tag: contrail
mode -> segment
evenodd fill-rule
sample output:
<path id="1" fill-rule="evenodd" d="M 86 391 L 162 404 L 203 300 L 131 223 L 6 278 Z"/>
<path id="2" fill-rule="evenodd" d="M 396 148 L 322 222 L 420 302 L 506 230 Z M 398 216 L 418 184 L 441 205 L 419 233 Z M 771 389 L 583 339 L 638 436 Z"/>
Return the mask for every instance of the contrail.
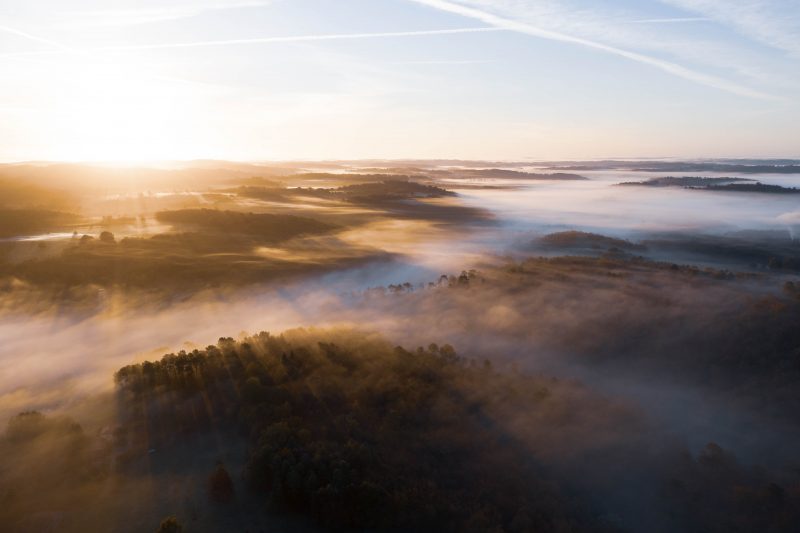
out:
<path id="1" fill-rule="evenodd" d="M 656 24 L 665 23 L 675 23 L 698 22 L 708 22 L 712 20 L 707 17 L 679 17 L 677 18 L 665 18 L 643 19 L 636 20 L 624 21 L 624 23 L 633 24 L 648 24 L 652 23 Z"/>
<path id="2" fill-rule="evenodd" d="M 587 39 L 537 27 L 530 24 L 502 17 L 477 9 L 454 3 L 448 0 L 410 0 L 410 1 L 443 11 L 480 21 L 490 26 L 497 28 L 546 39 L 580 45 L 655 67 L 675 76 L 741 96 L 766 100 L 782 100 L 781 98 L 755 90 L 715 76 L 695 71 L 681 65 L 636 52 L 630 51 Z"/>
<path id="3" fill-rule="evenodd" d="M 361 39 L 441 35 L 504 31 L 504 28 L 490 27 L 482 27 L 478 28 L 469 28 L 392 32 L 370 33 L 334 34 L 276 37 L 202 41 L 178 43 L 109 46 L 92 49 L 92 51 L 117 51 L 201 47 L 252 44 L 276 43 Z"/>
<path id="4" fill-rule="evenodd" d="M 76 29 L 96 27 L 108 27 L 134 25 L 177 20 L 189 18 L 212 12 L 269 6 L 273 0 L 245 0 L 240 2 L 180 5 L 179 6 L 130 9 L 93 10 L 74 13 L 74 20 L 68 21 L 58 25 L 63 28 Z"/>
<path id="5" fill-rule="evenodd" d="M 84 53 L 147 50 L 161 49 L 205 47 L 256 44 L 304 42 L 365 39 L 446 35 L 507 31 L 503 28 L 493 27 L 478 27 L 476 28 L 465 28 L 392 32 L 340 34 L 331 34 L 257 38 L 199 41 L 176 43 L 166 43 L 131 45 L 115 45 L 79 50 L 71 49 L 59 45 L 62 50 L 54 51 L 37 51 L 0 54 L 0 58 L 36 55 L 47 55 L 67 52 Z"/>
<path id="6" fill-rule="evenodd" d="M 2 31 L 23 37 L 33 41 L 38 42 L 52 46 L 64 51 L 71 51 L 72 49 L 66 46 L 54 41 L 31 34 L 17 29 L 5 26 L 0 25 L 0 31 Z"/>

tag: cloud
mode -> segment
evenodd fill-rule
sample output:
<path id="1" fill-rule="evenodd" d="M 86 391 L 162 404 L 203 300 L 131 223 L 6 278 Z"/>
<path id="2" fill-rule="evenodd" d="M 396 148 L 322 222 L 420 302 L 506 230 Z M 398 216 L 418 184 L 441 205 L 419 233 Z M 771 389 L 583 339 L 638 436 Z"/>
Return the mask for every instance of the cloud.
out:
<path id="1" fill-rule="evenodd" d="M 410 1 L 436 9 L 480 21 L 493 27 L 541 38 L 583 46 L 651 66 L 675 76 L 703 85 L 711 87 L 740 96 L 765 100 L 780 100 L 780 98 L 717 76 L 697 71 L 676 63 L 645 54 L 606 44 L 599 41 L 537 26 L 525 22 L 519 18 L 510 18 L 477 8 L 447 0 L 412 0 Z"/>
<path id="2" fill-rule="evenodd" d="M 800 57 L 800 4 L 795 1 L 757 0 L 662 0 L 662 2 L 690 12 L 698 13 L 734 29 L 742 35 L 759 42 L 790 53 L 794 56 Z"/>

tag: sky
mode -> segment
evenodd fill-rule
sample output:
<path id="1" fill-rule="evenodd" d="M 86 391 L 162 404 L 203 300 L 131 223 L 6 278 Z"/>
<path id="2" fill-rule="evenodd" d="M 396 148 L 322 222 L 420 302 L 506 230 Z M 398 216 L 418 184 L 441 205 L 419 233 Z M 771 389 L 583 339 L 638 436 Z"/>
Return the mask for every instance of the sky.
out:
<path id="1" fill-rule="evenodd" d="M 36 0 L 0 1 L 0 161 L 47 160 L 78 161 L 131 161 L 197 159 L 260 160 L 390 158 L 447 158 L 517 160 L 656 157 L 800 157 L 800 0 Z"/>

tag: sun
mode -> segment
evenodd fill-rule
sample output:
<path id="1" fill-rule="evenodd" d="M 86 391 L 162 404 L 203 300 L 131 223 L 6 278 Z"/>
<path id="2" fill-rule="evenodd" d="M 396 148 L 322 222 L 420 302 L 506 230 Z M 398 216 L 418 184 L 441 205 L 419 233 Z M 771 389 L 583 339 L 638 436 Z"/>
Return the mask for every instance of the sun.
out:
<path id="1" fill-rule="evenodd" d="M 61 141 L 55 149 L 61 160 L 100 161 L 123 161 L 134 162 L 193 157 L 195 150 L 191 143 L 197 137 L 195 118 L 191 118 L 188 103 L 191 92 L 174 80 L 159 77 L 145 69 L 132 64 L 120 64 L 107 59 L 103 61 L 87 60 L 79 57 L 60 67 L 57 77 L 61 80 L 61 87 L 49 108 L 47 128 L 55 128 L 57 136 Z"/>

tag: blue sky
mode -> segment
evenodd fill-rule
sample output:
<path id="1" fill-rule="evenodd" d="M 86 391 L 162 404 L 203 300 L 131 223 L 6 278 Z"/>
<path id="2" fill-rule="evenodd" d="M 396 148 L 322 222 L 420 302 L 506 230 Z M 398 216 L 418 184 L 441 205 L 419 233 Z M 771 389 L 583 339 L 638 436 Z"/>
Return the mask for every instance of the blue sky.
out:
<path id="1" fill-rule="evenodd" d="M 800 157 L 800 2 L 793 0 L 223 0 L 193 1 L 177 0 L 4 0 L 0 7 L 0 160 L 288 159 L 445 157 L 508 159 L 546 159 L 618 157 Z"/>

